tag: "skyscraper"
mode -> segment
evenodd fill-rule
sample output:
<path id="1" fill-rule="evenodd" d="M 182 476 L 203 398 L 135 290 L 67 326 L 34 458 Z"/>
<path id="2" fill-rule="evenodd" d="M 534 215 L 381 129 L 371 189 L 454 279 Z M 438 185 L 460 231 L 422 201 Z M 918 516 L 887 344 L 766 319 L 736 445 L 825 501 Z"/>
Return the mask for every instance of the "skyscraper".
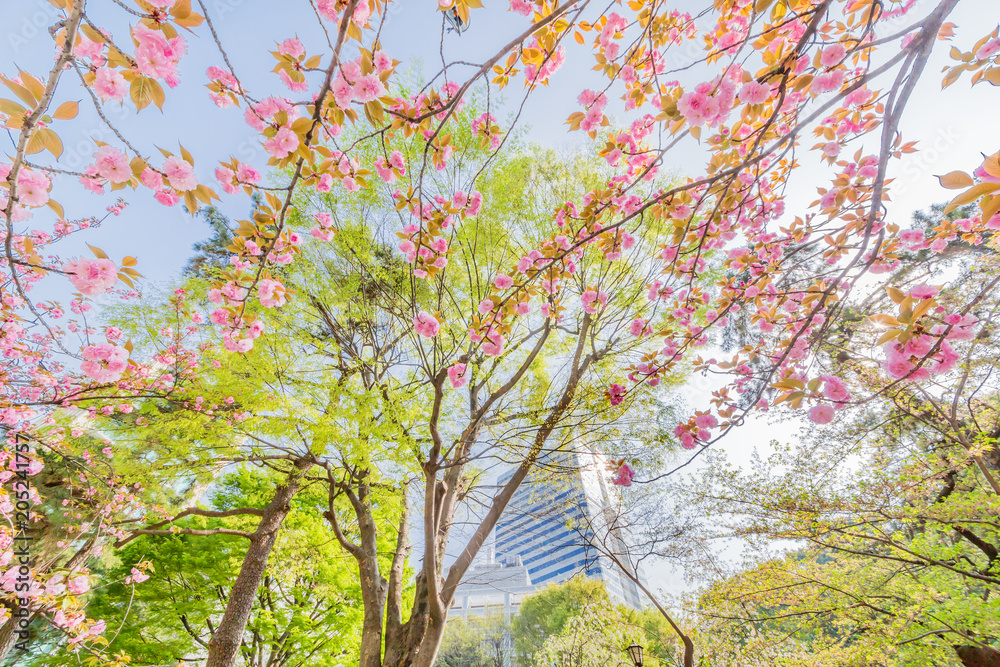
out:
<path id="1" fill-rule="evenodd" d="M 563 582 L 578 574 L 602 580 L 612 598 L 634 608 L 642 608 L 642 602 L 637 587 L 608 557 L 592 546 L 599 535 L 604 540 L 604 548 L 622 555 L 625 551 L 626 537 L 616 528 L 607 528 L 614 511 L 612 502 L 615 490 L 611 487 L 603 456 L 592 451 L 561 451 L 550 455 L 522 482 L 495 528 L 495 549 L 499 557 L 519 556 L 534 586 Z M 499 478 L 498 485 L 504 485 L 514 475 L 512 470 Z"/>

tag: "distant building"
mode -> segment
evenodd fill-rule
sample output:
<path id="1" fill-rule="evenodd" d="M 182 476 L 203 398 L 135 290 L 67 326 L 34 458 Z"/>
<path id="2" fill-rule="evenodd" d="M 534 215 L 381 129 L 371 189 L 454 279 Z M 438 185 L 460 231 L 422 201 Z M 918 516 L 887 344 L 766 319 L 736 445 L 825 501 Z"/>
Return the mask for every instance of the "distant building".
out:
<path id="1" fill-rule="evenodd" d="M 470 568 L 461 582 L 456 588 L 453 604 L 448 617 L 465 618 L 469 616 L 481 616 L 500 611 L 508 618 L 516 615 L 523 599 L 535 592 L 536 588 L 533 584 L 527 570 L 518 556 L 511 556 L 498 560 L 494 556 L 493 549 L 487 549 L 484 559 L 477 559 Z"/>
<path id="2" fill-rule="evenodd" d="M 515 493 L 495 530 L 495 548 L 499 558 L 519 557 L 533 586 L 537 588 L 565 581 L 579 574 L 602 581 L 613 599 L 633 608 L 642 608 L 643 603 L 635 583 L 625 576 L 609 558 L 600 554 L 591 544 L 598 533 L 614 543 L 605 547 L 624 554 L 627 537 L 616 529 L 607 530 L 608 519 L 613 517 L 615 488 L 611 484 L 603 456 L 593 451 L 569 451 L 553 453 L 527 477 Z M 499 478 L 498 485 L 504 485 L 514 474 L 510 471 Z"/>

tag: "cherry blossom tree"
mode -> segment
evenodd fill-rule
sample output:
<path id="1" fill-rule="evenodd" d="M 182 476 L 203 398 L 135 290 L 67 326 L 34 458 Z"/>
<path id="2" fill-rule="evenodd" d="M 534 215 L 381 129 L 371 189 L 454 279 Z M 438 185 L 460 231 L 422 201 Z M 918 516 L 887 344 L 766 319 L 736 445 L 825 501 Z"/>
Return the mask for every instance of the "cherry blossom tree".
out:
<path id="1" fill-rule="evenodd" d="M 568 393 L 551 406 L 563 417 L 583 375 L 598 358 L 622 360 L 604 395 L 615 408 L 686 365 L 728 377 L 710 404 L 677 424 L 676 441 L 697 456 L 755 409 L 783 405 L 823 424 L 860 397 L 835 375 L 819 372 L 817 353 L 864 280 L 884 280 L 897 309 L 870 315 L 886 329 L 880 378 L 889 386 L 947 377 L 955 363 L 953 342 L 979 333 L 973 310 L 997 284 L 987 281 L 960 303 L 942 305 L 926 289 L 916 294 L 889 285 L 905 249 L 922 246 L 941 253 L 953 239 L 990 245 L 1000 224 L 1000 157 L 988 146 L 985 159 L 941 178 L 943 187 L 963 190 L 950 206 L 973 205 L 972 214 L 920 235 L 886 220 L 893 160 L 917 149 L 899 125 L 933 50 L 955 34 L 947 19 L 960 0 L 938 0 L 917 16 L 913 0 L 715 0 L 697 17 L 655 0 L 597 6 L 586 0 L 510 2 L 521 23 L 493 54 L 474 63 L 447 59 L 416 86 L 402 86 L 397 44 L 382 43 L 383 28 L 398 4 L 374 0 L 321 0 L 302 4 L 321 39 L 304 42 L 292 35 L 274 35 L 272 82 L 243 70 L 206 4 L 181 0 L 50 0 L 60 15 L 51 28 L 56 60 L 7 67 L 0 110 L 14 143 L 0 169 L 5 229 L 2 310 L 4 454 L 13 483 L 4 497 L 1 559 L 10 585 L 16 541 L 31 526 L 15 514 L 43 500 L 27 483 L 44 469 L 46 453 L 80 465 L 68 479 L 104 527 L 146 512 L 113 465 L 95 468 L 54 413 L 58 410 L 129 412 L 142 398 L 173 394 L 219 349 L 246 355 L 266 333 L 262 313 L 286 307 L 298 297 L 282 276 L 306 248 L 294 222 L 297 197 L 352 194 L 391 183 L 399 247 L 414 297 L 393 317 L 400 334 L 422 351 L 422 383 L 440 405 L 448 385 L 476 387 L 458 349 L 496 359 L 556 334 L 568 336 Z M 193 212 L 220 199 L 261 195 L 251 217 L 238 223 L 229 248 L 232 263 L 205 288 L 214 306 L 208 318 L 221 340 L 210 352 L 178 335 L 140 354 L 116 330 L 87 323 L 95 299 L 116 290 L 131 299 L 139 275 L 135 258 L 58 253 L 140 196 Z M 487 204 L 476 183 L 525 120 L 519 110 L 572 65 L 574 56 L 592 70 L 566 123 L 611 170 L 607 177 L 547 211 L 548 228 L 515 258 L 502 253 L 479 280 L 477 298 L 449 300 L 454 242 Z M 203 123 L 247 122 L 278 181 L 265 185 L 262 169 L 226 151 L 209 186 L 198 179 L 195 154 L 182 146 L 155 154 L 147 136 L 128 136 L 108 114 L 121 107 L 153 127 L 174 88 L 204 84 L 220 111 Z M 82 616 L 79 578 L 76 539 L 63 541 L 59 557 L 23 564 L 35 581 L 16 607 L 45 615 L 83 647 L 101 637 L 103 626 Z M 446 575 L 433 545 L 423 555 L 427 625 L 398 652 L 386 652 L 385 664 L 432 665 L 453 587 L 483 541 L 480 534 Z M 434 430 L 425 458 L 425 544 L 432 545 L 457 493 L 461 470 L 444 452 L 462 457 L 477 435 L 473 417 L 468 433 L 447 445 Z M 943 81 L 997 84 L 1000 45 L 996 30 L 951 52 L 956 62 Z M 112 139 L 94 143 L 93 163 L 76 172 L 58 162 L 80 112 L 109 128 Z M 480 168 L 459 188 L 434 179 L 458 159 L 453 139 L 461 124 L 481 141 Z M 753 333 L 730 360 L 701 359 L 696 351 L 737 318 Z M 704 170 L 672 184 L 661 173 L 681 147 L 697 143 L 708 153 Z M 202 82 L 181 81 L 178 68 L 193 38 L 217 47 Z M 78 185 L 93 193 L 118 192 L 123 200 L 95 217 L 61 195 Z M 442 22 L 465 31 L 481 7 L 472 0 L 439 0 Z M 794 180 L 805 159 L 828 165 L 830 179 L 808 185 Z M 816 201 L 804 211 L 786 210 L 786 193 L 792 188 L 816 188 Z M 537 459 L 528 454 L 490 512 L 497 514 Z M 316 217 L 308 235 L 327 244 L 340 230 L 331 218 Z M 471 122 L 458 112 L 477 89 L 489 100 Z M 520 99 L 508 121 L 492 101 L 500 89 Z M 555 424 L 542 421 L 536 446 L 543 447 Z M 128 26 L 120 32 L 100 25 L 111 15 Z M 645 481 L 622 468 L 621 484 Z M 520 360 L 529 369 L 540 350 Z"/>

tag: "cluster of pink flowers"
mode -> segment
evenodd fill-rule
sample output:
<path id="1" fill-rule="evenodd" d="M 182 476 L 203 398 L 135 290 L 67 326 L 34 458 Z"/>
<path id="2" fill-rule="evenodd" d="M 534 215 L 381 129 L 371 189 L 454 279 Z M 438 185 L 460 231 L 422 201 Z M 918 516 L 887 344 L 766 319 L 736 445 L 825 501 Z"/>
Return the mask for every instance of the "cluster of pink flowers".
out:
<path id="1" fill-rule="evenodd" d="M 602 290 L 591 288 L 584 291 L 581 295 L 581 302 L 586 313 L 596 313 L 604 309 L 608 301 L 609 297 L 608 293 Z"/>
<path id="2" fill-rule="evenodd" d="M 263 279 L 257 284 L 259 302 L 266 308 L 281 307 L 286 301 L 286 292 L 284 286 L 280 281 L 273 279 Z"/>
<path id="3" fill-rule="evenodd" d="M 317 9 L 323 18 L 332 22 L 338 22 L 340 19 L 338 12 L 338 5 L 344 4 L 336 0 L 318 0 L 316 4 Z M 355 7 L 352 17 L 354 22 L 363 28 L 368 25 L 372 11 L 369 0 L 361 0 Z"/>
<path id="4" fill-rule="evenodd" d="M 560 45 L 550 52 L 545 51 L 537 37 L 535 37 L 527 44 L 526 48 L 539 50 L 545 53 L 544 60 L 540 65 L 531 64 L 525 65 L 525 76 L 528 83 L 535 84 L 543 84 L 547 82 L 551 75 L 561 68 L 565 61 L 565 47 Z"/>
<path id="5" fill-rule="evenodd" d="M 135 58 L 138 69 L 143 75 L 156 79 L 162 78 L 167 85 L 172 88 L 179 84 L 179 80 L 176 74 L 176 69 L 182 56 L 186 53 L 186 43 L 182 37 L 167 38 L 162 32 L 151 29 L 143 23 L 138 23 L 130 30 L 136 45 Z"/>
<path id="6" fill-rule="evenodd" d="M 82 354 L 83 362 L 80 367 L 86 375 L 95 381 L 101 383 L 114 382 L 120 379 L 127 367 L 129 353 L 125 348 L 119 347 L 111 343 L 104 343 L 84 347 Z"/>
<path id="7" fill-rule="evenodd" d="M 577 100 L 586 110 L 585 115 L 580 124 L 580 128 L 588 132 L 594 131 L 607 121 L 604 110 L 608 103 L 608 97 L 603 93 L 598 94 L 594 91 L 587 89 L 580 93 Z"/>
<path id="8" fill-rule="evenodd" d="M 396 181 L 398 177 L 406 176 L 406 166 L 405 158 L 399 150 L 391 152 L 387 161 L 381 156 L 375 160 L 374 165 L 376 172 L 383 181 L 388 184 Z"/>
<path id="9" fill-rule="evenodd" d="M 210 66 L 206 72 L 206 76 L 211 80 L 214 85 L 210 84 L 208 86 L 211 92 L 210 96 L 217 106 L 221 108 L 225 108 L 234 105 L 236 96 L 242 95 L 243 91 L 239 81 L 228 71 L 216 66 Z"/>
<path id="10" fill-rule="evenodd" d="M 614 40 L 621 39 L 623 32 L 628 28 L 628 20 L 613 11 L 608 17 L 598 37 L 598 43 L 607 59 L 610 60 L 617 58 L 619 51 L 619 46 Z"/>
<path id="11" fill-rule="evenodd" d="M 21 207 L 29 207 L 33 208 L 44 206 L 49 200 L 49 192 L 51 185 L 50 179 L 44 174 L 23 166 L 18 173 L 17 184 L 17 201 L 19 205 L 15 207 L 15 211 L 17 220 L 23 220 L 31 216 Z M 0 163 L 0 182 L 7 182 L 11 169 L 11 165 L 7 163 Z M 8 192 L 4 189 L 0 189 L 0 206 L 5 208 L 8 200 Z"/>
<path id="12" fill-rule="evenodd" d="M 425 311 L 420 311 L 413 319 L 414 330 L 419 335 L 429 338 L 433 338 L 440 332 L 440 323 L 433 315 Z"/>
<path id="13" fill-rule="evenodd" d="M 300 116 L 299 108 L 286 98 L 266 97 L 256 104 L 248 107 L 244 112 L 244 119 L 248 125 L 258 131 L 263 131 L 270 123 L 275 122 L 274 117 L 280 112 L 285 112 L 288 126 Z"/>
<path id="14" fill-rule="evenodd" d="M 809 92 L 814 95 L 821 95 L 830 92 L 839 91 L 843 85 L 845 78 L 845 71 L 841 69 L 837 69 L 831 71 L 818 74 L 814 77 L 810 85 Z"/>
<path id="15" fill-rule="evenodd" d="M 337 231 L 333 227 L 333 220 L 330 214 L 325 212 L 316 214 L 314 218 L 317 224 L 310 229 L 310 235 L 320 240 L 330 242 Z"/>
<path id="16" fill-rule="evenodd" d="M 534 10 L 533 4 L 527 0 L 510 0 L 510 10 L 516 13 L 526 16 L 530 16 Z"/>
<path id="17" fill-rule="evenodd" d="M 851 394 L 843 380 L 832 375 L 824 374 L 818 378 L 821 383 L 822 391 L 822 397 L 830 402 L 819 402 L 810 409 L 808 416 L 811 421 L 818 424 L 825 424 L 832 421 L 835 411 L 846 408 L 848 403 L 851 399 Z"/>
<path id="18" fill-rule="evenodd" d="M 106 102 L 111 100 L 123 102 L 125 94 L 130 89 L 127 81 L 119 70 L 108 67 L 101 67 L 96 72 L 93 87 L 94 92 L 102 101 Z"/>
<path id="19" fill-rule="evenodd" d="M 714 81 L 700 83 L 694 91 L 684 94 L 677 102 L 678 111 L 685 117 L 692 126 L 704 126 L 712 127 L 722 124 L 727 120 L 736 98 L 736 85 L 729 76 L 718 78 Z"/>
<path id="20" fill-rule="evenodd" d="M 64 264 L 62 270 L 69 274 L 71 283 L 83 294 L 87 296 L 97 296 L 110 290 L 118 282 L 118 267 L 111 260 L 104 258 L 99 258 L 93 260 L 81 259 L 73 260 Z"/>
<path id="21" fill-rule="evenodd" d="M 260 173 L 256 169 L 245 163 L 239 162 L 235 170 L 229 166 L 223 165 L 215 169 L 215 176 L 225 192 L 229 194 L 234 194 L 238 193 L 241 185 L 253 185 L 259 182 L 261 177 Z"/>
<path id="22" fill-rule="evenodd" d="M 408 262 L 423 267 L 415 270 L 420 272 L 417 276 L 425 279 L 429 274 L 426 268 L 432 266 L 438 269 L 443 269 L 448 263 L 447 253 L 449 246 L 448 240 L 441 236 L 435 237 L 428 233 L 421 230 L 419 225 L 412 223 L 403 228 L 404 237 L 397 248 L 405 255 Z"/>
<path id="23" fill-rule="evenodd" d="M 497 119 L 489 112 L 485 112 L 472 121 L 471 128 L 473 134 L 482 138 L 483 147 L 489 150 L 497 150 L 501 144 L 502 137 L 500 132 L 495 132 L 494 129 L 498 129 L 495 124 Z"/>
<path id="24" fill-rule="evenodd" d="M 619 486 L 628 487 L 630 486 L 635 476 L 635 473 L 628 463 L 622 463 L 617 470 L 615 476 L 611 479 L 612 484 Z"/>
<path id="25" fill-rule="evenodd" d="M 627 391 L 626 386 L 612 382 L 607 393 L 609 401 L 612 406 L 617 406 L 623 401 Z"/>
<path id="26" fill-rule="evenodd" d="M 708 412 L 696 412 L 687 422 L 678 424 L 674 431 L 675 436 L 677 436 L 681 445 L 685 449 L 694 449 L 698 443 L 703 443 L 708 442 L 711 438 L 710 429 L 718 428 L 718 419 L 713 415 Z"/>
<path id="27" fill-rule="evenodd" d="M 383 53 L 377 51 L 373 56 L 372 64 L 375 70 L 365 73 L 361 58 L 342 64 L 338 75 L 331 85 L 331 92 L 337 105 L 342 109 L 346 109 L 355 101 L 363 104 L 374 101 L 387 93 L 382 76 L 393 68 L 392 59 Z"/>
<path id="28" fill-rule="evenodd" d="M 503 352 L 505 344 L 505 338 L 495 327 L 491 325 L 483 331 L 478 331 L 474 329 L 470 329 L 469 334 L 472 341 L 482 343 L 480 348 L 487 356 L 499 356 Z"/>
<path id="29" fill-rule="evenodd" d="M 439 235 L 434 235 L 415 222 L 407 225 L 396 235 L 402 239 L 399 248 L 410 263 L 415 263 L 414 275 L 419 278 L 426 278 L 436 270 L 443 269 L 447 264 L 448 240 Z M 425 205 L 415 199 L 407 202 L 411 214 L 428 223 L 436 219 L 441 229 L 449 229 L 466 217 L 475 217 L 480 213 L 483 202 L 483 195 L 477 191 L 470 195 L 461 190 L 455 192 L 451 199 L 436 195 L 432 204 Z M 403 193 L 397 190 L 394 194 L 394 198 L 400 201 L 405 201 Z"/>
<path id="30" fill-rule="evenodd" d="M 649 150 L 639 142 L 650 133 L 655 123 L 653 115 L 648 115 L 634 121 L 629 132 L 622 132 L 612 136 L 613 146 L 606 151 L 605 158 L 610 166 L 618 166 L 623 160 L 627 169 L 624 175 L 629 178 L 637 176 L 645 170 L 644 181 L 652 181 L 658 172 L 655 152 Z"/>
<path id="31" fill-rule="evenodd" d="M 467 374 L 467 365 L 463 363 L 456 363 L 449 367 L 447 372 L 450 381 L 455 388 L 459 388 L 465 385 L 468 381 Z"/>

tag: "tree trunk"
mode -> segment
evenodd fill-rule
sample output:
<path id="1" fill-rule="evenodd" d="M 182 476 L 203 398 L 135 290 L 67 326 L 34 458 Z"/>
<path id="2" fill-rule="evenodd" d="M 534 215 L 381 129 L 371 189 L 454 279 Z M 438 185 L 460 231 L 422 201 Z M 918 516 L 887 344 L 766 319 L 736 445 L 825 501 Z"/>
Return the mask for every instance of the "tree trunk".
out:
<path id="1" fill-rule="evenodd" d="M 260 523 L 251 540 L 239 574 L 230 593 L 223 617 L 210 642 L 205 667 L 233 667 L 243 638 L 243 634 L 255 601 L 258 588 L 263 578 L 269 556 L 276 540 L 278 531 L 290 509 L 290 502 L 297 491 L 302 477 L 313 464 L 312 459 L 301 459 L 295 462 L 295 468 L 289 474 L 285 485 L 278 487 L 272 500 L 264 510 Z"/>
<path id="2" fill-rule="evenodd" d="M 2 663 L 16 643 L 17 635 L 14 630 L 17 624 L 17 620 L 13 615 L 15 608 L 4 603 L 10 610 L 12 615 L 4 625 L 0 629 L 0 663 Z M 34 618 L 37 615 L 33 612 L 29 618 L 29 624 Z"/>
<path id="3" fill-rule="evenodd" d="M 2 604 L 7 607 L 12 615 L 0 629 L 0 665 L 4 661 L 17 642 L 17 634 L 15 630 L 18 621 L 12 616 L 16 609 L 14 603 L 6 603 Z M 68 570 L 72 570 L 87 560 L 91 555 L 97 542 L 96 536 L 91 536 L 62 567 Z M 38 610 L 31 612 L 28 621 L 28 627 L 38 617 Z M 50 562 L 47 566 L 40 568 L 36 576 L 49 570 L 54 563 Z"/>
<path id="4" fill-rule="evenodd" d="M 1000 651 L 990 648 L 979 646 L 961 645 L 963 646 L 955 646 L 955 651 L 965 667 L 1000 667 Z"/>
<path id="5" fill-rule="evenodd" d="M 379 573 L 377 567 L 377 553 L 360 563 L 361 575 L 361 584 L 364 612 L 359 662 L 360 667 L 382 667 L 382 630 L 387 588 L 387 582 Z M 376 567 L 370 567 L 373 562 Z"/>

